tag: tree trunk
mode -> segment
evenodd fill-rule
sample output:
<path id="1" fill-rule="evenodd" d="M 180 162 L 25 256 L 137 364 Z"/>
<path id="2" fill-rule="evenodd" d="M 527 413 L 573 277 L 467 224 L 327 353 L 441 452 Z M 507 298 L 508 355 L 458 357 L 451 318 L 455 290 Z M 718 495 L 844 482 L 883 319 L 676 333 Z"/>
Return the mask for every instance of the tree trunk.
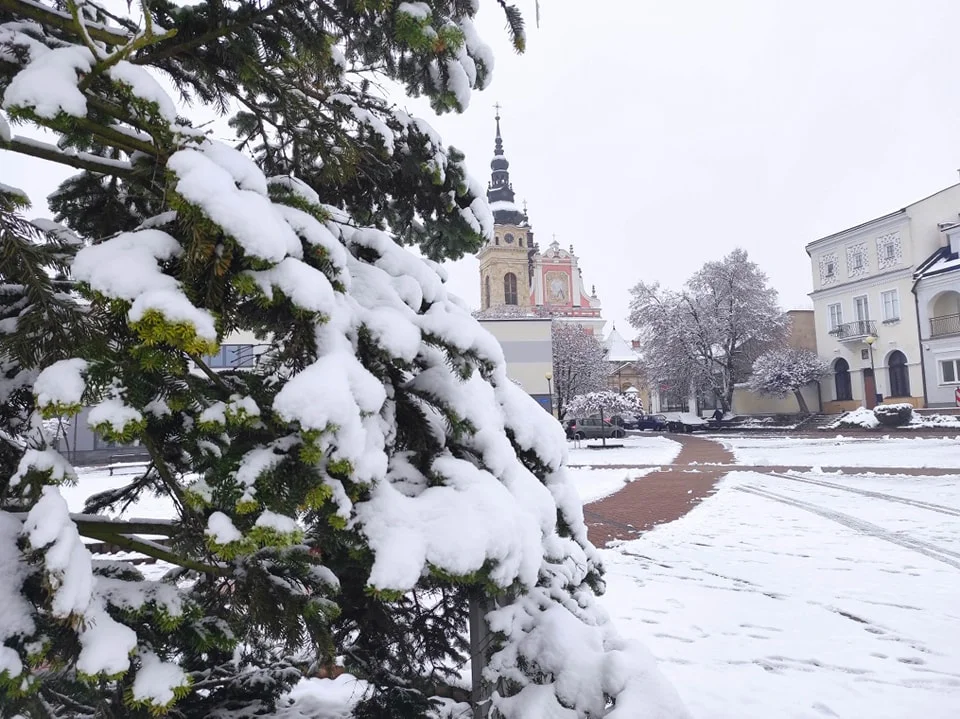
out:
<path id="1" fill-rule="evenodd" d="M 601 431 L 602 444 L 605 448 L 606 444 L 606 429 L 604 419 L 604 414 L 602 406 L 600 409 Z"/>
<path id="2" fill-rule="evenodd" d="M 804 398 L 802 395 L 802 389 L 795 389 L 794 394 L 797 400 L 799 407 L 801 415 L 807 415 L 810 413 L 808 407 Z"/>

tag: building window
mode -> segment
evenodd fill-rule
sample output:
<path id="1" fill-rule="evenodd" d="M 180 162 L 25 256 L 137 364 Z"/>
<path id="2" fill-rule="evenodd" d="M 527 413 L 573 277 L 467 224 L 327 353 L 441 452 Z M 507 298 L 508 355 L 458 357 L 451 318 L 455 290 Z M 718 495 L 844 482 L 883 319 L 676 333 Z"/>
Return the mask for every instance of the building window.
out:
<path id="1" fill-rule="evenodd" d="M 827 277 L 833 277 L 835 274 L 835 267 L 833 262 L 827 262 L 826 265 L 825 273 Z"/>
<path id="2" fill-rule="evenodd" d="M 489 274 L 485 279 L 484 283 L 485 299 L 485 308 L 490 308 L 491 304 L 491 290 L 490 279 Z"/>
<path id="3" fill-rule="evenodd" d="M 891 260 L 895 259 L 896 251 L 896 247 L 894 242 L 888 242 L 884 247 L 884 259 Z"/>
<path id="4" fill-rule="evenodd" d="M 858 270 L 863 269 L 863 255 L 859 252 L 853 253 L 852 262 L 853 269 Z"/>
<path id="5" fill-rule="evenodd" d="M 909 397 L 910 393 L 909 374 L 907 364 L 907 360 L 903 352 L 898 350 L 891 353 L 888 359 L 888 368 L 890 392 L 892 397 Z"/>
<path id="6" fill-rule="evenodd" d="M 506 305 L 518 305 L 517 280 L 515 273 L 507 273 L 504 277 L 504 301 Z"/>
<path id="7" fill-rule="evenodd" d="M 869 321 L 869 310 L 868 297 L 864 295 L 854 298 L 855 317 L 857 321 L 864 322 Z"/>
<path id="8" fill-rule="evenodd" d="M 499 246 L 500 242 L 500 238 L 498 234 L 496 237 L 495 235 L 495 245 Z"/>
<path id="9" fill-rule="evenodd" d="M 852 400 L 852 384 L 849 369 L 849 365 L 846 360 L 839 358 L 834 364 L 835 386 L 835 397 L 837 401 L 848 401 Z"/>
<path id="10" fill-rule="evenodd" d="M 245 367 L 250 367 L 254 366 L 256 357 L 255 352 L 254 345 L 236 344 L 226 344 L 221 346 L 218 354 L 212 355 L 204 356 L 203 361 L 208 367 L 219 369 Z"/>
<path id="11" fill-rule="evenodd" d="M 956 384 L 960 383 L 960 358 L 944 360 L 940 361 L 941 379 L 941 384 Z"/>
<path id="12" fill-rule="evenodd" d="M 842 305 L 838 303 L 828 305 L 829 319 L 830 324 L 829 327 L 831 332 L 836 330 L 843 324 L 842 311 Z"/>
<path id="13" fill-rule="evenodd" d="M 881 293 L 881 297 L 883 305 L 883 315 L 884 321 L 892 321 L 900 319 L 900 306 L 898 292 L 896 289 L 887 291 Z"/>

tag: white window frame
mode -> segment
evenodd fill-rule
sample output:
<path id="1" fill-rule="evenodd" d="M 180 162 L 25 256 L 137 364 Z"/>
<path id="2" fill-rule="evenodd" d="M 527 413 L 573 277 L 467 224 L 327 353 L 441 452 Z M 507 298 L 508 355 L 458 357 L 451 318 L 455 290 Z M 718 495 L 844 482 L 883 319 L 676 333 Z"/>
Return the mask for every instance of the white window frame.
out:
<path id="1" fill-rule="evenodd" d="M 895 242 L 889 240 L 884 246 L 884 259 L 889 260 L 895 259 L 896 251 L 896 247 Z"/>
<path id="2" fill-rule="evenodd" d="M 863 268 L 864 264 L 863 252 L 853 252 L 853 260 L 852 269 L 859 270 Z"/>
<path id="3" fill-rule="evenodd" d="M 864 294 L 853 297 L 853 304 L 855 321 L 863 321 L 865 322 L 870 320 L 869 299 L 868 295 Z M 859 316 L 858 309 L 859 305 L 858 300 L 863 299 L 864 317 Z"/>
<path id="4" fill-rule="evenodd" d="M 837 330 L 843 323 L 842 303 L 839 302 L 835 303 L 827 304 L 829 330 L 832 331 Z M 836 308 L 836 322 L 834 322 L 834 315 L 833 308 Z"/>
<path id="5" fill-rule="evenodd" d="M 938 367 L 939 383 L 941 385 L 960 385 L 960 357 L 954 358 L 938 359 L 937 363 Z M 954 379 L 951 381 L 947 381 L 944 376 L 944 366 L 948 363 L 952 364 L 954 369 Z"/>
<path id="6" fill-rule="evenodd" d="M 883 317 L 884 322 L 901 320 L 900 310 L 901 312 L 899 293 L 898 289 L 895 288 L 890 290 L 882 291 L 880 295 Z M 890 304 L 896 309 L 896 313 L 892 315 L 888 315 L 886 298 L 891 295 L 894 301 Z"/>
<path id="7" fill-rule="evenodd" d="M 835 277 L 835 264 L 832 260 L 825 263 L 825 277 Z"/>

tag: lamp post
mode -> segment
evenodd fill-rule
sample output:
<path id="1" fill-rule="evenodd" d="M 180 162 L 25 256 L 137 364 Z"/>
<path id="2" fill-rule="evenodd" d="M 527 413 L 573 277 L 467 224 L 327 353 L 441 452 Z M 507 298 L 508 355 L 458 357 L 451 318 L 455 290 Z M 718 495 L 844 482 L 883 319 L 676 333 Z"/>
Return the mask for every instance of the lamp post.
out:
<path id="1" fill-rule="evenodd" d="M 874 395 L 873 400 L 875 406 L 877 402 L 877 386 L 875 370 L 873 346 L 877 339 L 876 335 L 870 335 L 865 338 L 865 341 L 868 346 L 870 359 L 871 371 L 871 376 L 873 380 L 873 393 Z"/>
<path id="2" fill-rule="evenodd" d="M 551 371 L 547 371 L 544 376 L 548 384 L 549 407 L 549 411 L 553 416 L 553 404 L 552 385 L 552 381 L 553 375 Z"/>

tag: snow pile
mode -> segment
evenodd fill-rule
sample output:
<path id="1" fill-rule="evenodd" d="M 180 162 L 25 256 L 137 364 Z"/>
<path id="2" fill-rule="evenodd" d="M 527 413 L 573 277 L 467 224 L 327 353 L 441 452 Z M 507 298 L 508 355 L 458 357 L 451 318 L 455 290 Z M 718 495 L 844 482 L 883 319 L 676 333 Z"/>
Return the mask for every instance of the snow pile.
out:
<path id="1" fill-rule="evenodd" d="M 823 428 L 828 430 L 846 427 L 861 427 L 865 429 L 876 429 L 880 424 L 873 411 L 862 407 L 856 409 L 843 415 L 833 422 Z"/>
<path id="2" fill-rule="evenodd" d="M 950 429 L 960 429 L 960 416 L 956 415 L 930 414 L 914 412 L 911 420 L 907 427 L 911 429 L 935 428 Z"/>

